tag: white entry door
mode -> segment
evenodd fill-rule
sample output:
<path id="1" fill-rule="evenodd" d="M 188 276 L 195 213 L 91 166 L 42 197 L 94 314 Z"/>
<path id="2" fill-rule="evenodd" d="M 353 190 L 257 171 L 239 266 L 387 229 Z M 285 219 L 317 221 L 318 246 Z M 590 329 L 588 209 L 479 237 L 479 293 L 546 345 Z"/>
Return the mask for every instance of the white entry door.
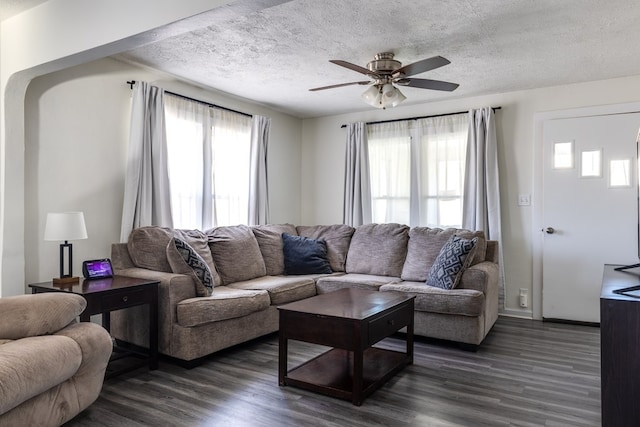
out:
<path id="1" fill-rule="evenodd" d="M 604 264 L 629 264 L 638 262 L 638 217 L 637 138 L 640 125 L 640 113 L 631 113 L 547 120 L 543 124 L 543 155 L 542 246 L 542 316 L 546 319 L 558 319 L 585 322 L 599 322 L 599 298 Z"/>

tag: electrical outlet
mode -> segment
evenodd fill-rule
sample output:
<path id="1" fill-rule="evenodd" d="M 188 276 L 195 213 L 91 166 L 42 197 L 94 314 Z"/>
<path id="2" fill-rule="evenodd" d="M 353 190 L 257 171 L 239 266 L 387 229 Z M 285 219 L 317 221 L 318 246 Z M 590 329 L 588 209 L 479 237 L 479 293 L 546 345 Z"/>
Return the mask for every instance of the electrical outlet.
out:
<path id="1" fill-rule="evenodd" d="M 518 206 L 530 206 L 531 202 L 531 198 L 529 194 L 522 194 L 518 196 Z"/>
<path id="2" fill-rule="evenodd" d="M 527 308 L 529 304 L 528 303 L 528 289 L 524 288 L 520 288 L 519 297 L 519 306 L 522 308 Z"/>

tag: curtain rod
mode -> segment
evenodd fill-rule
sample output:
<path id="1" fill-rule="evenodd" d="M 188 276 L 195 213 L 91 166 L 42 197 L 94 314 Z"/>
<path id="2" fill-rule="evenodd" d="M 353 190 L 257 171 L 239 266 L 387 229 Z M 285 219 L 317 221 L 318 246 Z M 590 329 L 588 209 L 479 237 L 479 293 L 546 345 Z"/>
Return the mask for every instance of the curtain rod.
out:
<path id="1" fill-rule="evenodd" d="M 164 90 L 165 93 L 185 99 L 189 100 L 206 105 L 213 108 L 216 108 L 235 113 L 248 117 L 253 117 L 252 114 L 247 113 L 221 106 L 204 101 L 200 100 L 184 95 L 176 93 L 166 90 Z M 125 82 L 130 85 L 131 89 L 133 89 L 133 85 L 137 82 L 134 80 Z"/>
<path id="2" fill-rule="evenodd" d="M 467 111 L 463 111 L 451 113 L 447 113 L 434 115 L 405 118 L 399 119 L 393 119 L 380 121 L 366 122 L 367 125 L 386 123 L 396 122 L 401 121 L 416 120 L 430 118 L 441 117 L 460 114 L 468 113 L 468 109 Z M 502 108 L 499 106 L 497 107 L 490 107 L 494 110 L 499 110 Z M 348 126 L 344 123 L 341 127 L 342 129 Z"/>

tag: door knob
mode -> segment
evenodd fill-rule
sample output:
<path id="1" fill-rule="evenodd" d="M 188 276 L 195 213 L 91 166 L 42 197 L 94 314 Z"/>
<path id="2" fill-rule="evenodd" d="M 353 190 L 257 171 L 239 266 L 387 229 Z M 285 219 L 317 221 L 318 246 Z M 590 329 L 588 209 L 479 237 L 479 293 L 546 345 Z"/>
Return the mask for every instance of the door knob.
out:
<path id="1" fill-rule="evenodd" d="M 554 234 L 555 230 L 553 227 L 547 227 L 544 231 L 548 234 Z"/>

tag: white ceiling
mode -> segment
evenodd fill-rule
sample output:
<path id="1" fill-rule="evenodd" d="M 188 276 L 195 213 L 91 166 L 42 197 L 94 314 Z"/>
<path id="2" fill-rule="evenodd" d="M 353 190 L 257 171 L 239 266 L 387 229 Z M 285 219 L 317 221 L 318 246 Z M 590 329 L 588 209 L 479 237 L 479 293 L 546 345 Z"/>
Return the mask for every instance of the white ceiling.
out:
<path id="1" fill-rule="evenodd" d="M 640 74 L 640 47 L 637 30 L 640 19 L 640 4 L 635 0 L 393 0 L 240 0 L 177 24 L 184 32 L 123 54 L 119 58 L 153 68 L 193 83 L 257 102 L 298 117 L 312 117 L 371 109 L 360 98 L 365 86 L 351 86 L 310 93 L 309 88 L 367 79 L 363 75 L 327 62 L 331 59 L 340 59 L 363 66 L 377 53 L 391 51 L 405 65 L 437 54 L 447 58 L 452 64 L 414 77 L 451 81 L 461 85 L 451 93 L 405 87 L 401 89 L 407 98 L 405 105 Z M 2 6 L 20 3 L 32 5 L 38 1 L 1 0 Z"/>

